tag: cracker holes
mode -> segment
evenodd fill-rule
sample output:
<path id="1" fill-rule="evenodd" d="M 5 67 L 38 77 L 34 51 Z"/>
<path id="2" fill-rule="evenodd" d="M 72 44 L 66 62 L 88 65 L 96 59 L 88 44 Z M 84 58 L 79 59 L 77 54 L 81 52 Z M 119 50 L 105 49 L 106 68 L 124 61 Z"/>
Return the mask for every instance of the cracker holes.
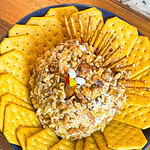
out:
<path id="1" fill-rule="evenodd" d="M 130 104 L 128 107 L 129 108 L 131 108 Z"/>
<path id="2" fill-rule="evenodd" d="M 26 35 L 29 35 L 29 33 L 26 33 Z"/>
<path id="3" fill-rule="evenodd" d="M 35 45 L 38 46 L 38 44 Z"/>
<path id="4" fill-rule="evenodd" d="M 46 47 L 46 45 L 43 46 Z"/>
<path id="5" fill-rule="evenodd" d="M 51 30 L 48 30 L 48 32 L 51 32 Z"/>
<path id="6" fill-rule="evenodd" d="M 85 21 L 87 18 L 84 18 Z"/>
<path id="7" fill-rule="evenodd" d="M 6 48 L 9 48 L 7 45 Z"/>
<path id="8" fill-rule="evenodd" d="M 146 51 L 146 49 L 144 47 L 143 50 L 144 54 Z"/>
<path id="9" fill-rule="evenodd" d="M 36 35 L 39 36 L 39 34 Z"/>
<path id="10" fill-rule="evenodd" d="M 136 109 L 139 111 L 140 109 L 141 108 Z"/>
<path id="11" fill-rule="evenodd" d="M 18 34 L 17 32 L 16 35 Z"/>
<path id="12" fill-rule="evenodd" d="M 29 45 L 29 43 L 26 44 Z"/>
<path id="13" fill-rule="evenodd" d="M 53 26 L 55 27 L 57 25 L 54 24 Z"/>
<path id="14" fill-rule="evenodd" d="M 45 27 L 45 25 L 42 26 Z"/>

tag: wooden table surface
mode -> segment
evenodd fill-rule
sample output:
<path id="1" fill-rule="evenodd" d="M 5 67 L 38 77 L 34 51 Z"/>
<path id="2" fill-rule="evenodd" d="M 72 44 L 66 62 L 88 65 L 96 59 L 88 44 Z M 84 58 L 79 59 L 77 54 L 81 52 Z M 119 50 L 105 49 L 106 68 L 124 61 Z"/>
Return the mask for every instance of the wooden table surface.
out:
<path id="1" fill-rule="evenodd" d="M 150 40 L 150 19 L 133 10 L 132 10 L 126 6 L 125 6 L 114 0 L 0 0 L 0 40 L 4 35 L 9 29 L 9 28 L 19 20 L 28 14 L 38 9 L 52 5 L 55 5 L 67 3 L 75 3 L 86 4 L 95 6 L 103 8 L 112 12 L 115 13 L 128 21 L 138 28 L 142 34 L 149 37 Z M 0 134 L 0 150 L 11 150 L 10 146 L 6 141 L 1 133 Z M 150 150 L 150 148 L 147 148 L 147 150 L 149 149 Z"/>

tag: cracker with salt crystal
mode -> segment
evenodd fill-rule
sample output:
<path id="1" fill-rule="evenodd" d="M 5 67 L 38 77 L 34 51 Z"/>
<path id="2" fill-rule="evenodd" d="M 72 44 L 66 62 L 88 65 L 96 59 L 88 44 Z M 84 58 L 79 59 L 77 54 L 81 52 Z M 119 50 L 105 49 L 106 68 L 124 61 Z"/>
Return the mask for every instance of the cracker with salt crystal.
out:
<path id="1" fill-rule="evenodd" d="M 135 42 L 133 47 L 132 48 L 131 52 L 129 54 L 128 58 L 127 58 L 125 63 L 123 64 L 125 65 L 134 64 L 135 66 L 132 70 L 131 68 L 131 73 L 130 78 L 132 78 L 142 72 L 150 67 L 150 42 L 148 38 L 149 37 L 139 36 L 137 40 Z"/>
<path id="2" fill-rule="evenodd" d="M 103 133 L 108 146 L 109 147 L 113 149 L 139 149 L 144 147 L 147 142 L 147 141 L 143 133 L 140 129 L 130 126 L 120 122 L 112 120 L 105 128 Z M 137 138 L 134 138 L 135 137 Z"/>
<path id="3" fill-rule="evenodd" d="M 56 144 L 59 140 L 54 132 L 48 128 L 44 129 L 42 129 L 42 130 L 34 134 L 26 139 L 27 146 L 27 150 L 49 150 L 50 148 L 51 147 Z"/>
<path id="4" fill-rule="evenodd" d="M 139 105 L 140 106 L 135 105 L 137 106 L 133 105 L 129 105 L 131 104 L 127 101 L 125 105 L 124 103 L 123 110 L 122 109 L 121 114 L 115 116 L 113 119 L 127 124 L 138 128 L 145 129 L 149 128 L 150 126 L 150 107 L 143 107 Z"/>
<path id="5" fill-rule="evenodd" d="M 81 19 L 83 23 L 84 37 L 84 39 L 87 38 L 88 27 L 89 23 L 89 17 L 91 17 L 91 36 L 92 38 L 92 33 L 95 31 L 100 20 L 102 21 L 101 23 L 102 27 L 104 23 L 103 20 L 102 12 L 96 8 L 94 7 L 91 8 L 77 12 L 72 14 L 70 18 L 72 18 L 74 20 L 75 26 L 77 32 L 77 36 L 78 38 L 76 39 L 79 39 L 80 35 L 80 28 L 79 15 L 81 15 Z"/>
<path id="6" fill-rule="evenodd" d="M 90 136 L 85 139 L 84 150 L 99 150 L 94 139 L 92 135 Z"/>
<path id="7" fill-rule="evenodd" d="M 45 35 L 45 34 L 42 27 L 34 25 L 26 25 L 16 24 L 9 30 L 8 35 L 10 37 L 22 35 L 30 35 L 35 41 L 36 47 L 38 52 L 38 56 L 41 56 L 39 55 L 43 54 L 44 47 Z"/>
<path id="8" fill-rule="evenodd" d="M 1 56 L 0 57 L 0 74 L 9 73 L 13 75 L 16 79 L 22 83 L 27 86 L 28 84 L 28 82 L 30 77 L 30 73 L 29 68 L 27 64 L 23 54 L 20 52 L 16 50 L 12 50 L 14 51 L 11 51 Z"/>
<path id="9" fill-rule="evenodd" d="M 63 41 L 65 41 L 69 39 L 69 37 L 66 29 L 65 24 L 64 16 L 67 17 L 68 20 L 72 14 L 79 11 L 78 10 L 75 6 L 67 6 L 65 7 L 51 8 L 49 9 L 45 16 L 56 16 L 62 23 L 63 38 Z"/>
<path id="10" fill-rule="evenodd" d="M 38 25 L 42 27 L 44 31 L 45 35 L 44 50 L 44 51 L 49 50 L 54 47 L 58 45 L 60 43 L 61 43 L 63 38 L 62 33 L 62 25 L 60 21 L 55 16 L 51 16 L 49 17 L 32 17 L 28 20 L 26 24 L 29 25 Z"/>
<path id="11" fill-rule="evenodd" d="M 143 85 L 144 84 L 136 85 L 139 86 L 150 87 L 150 68 L 149 68 L 144 71 L 133 77 L 132 79 L 137 80 L 144 80 L 147 82 Z"/>
<path id="12" fill-rule="evenodd" d="M 112 17 L 114 18 L 107 19 L 107 20 L 103 27 L 102 32 L 105 33 L 109 30 L 109 32 L 110 30 L 112 35 L 113 33 L 118 37 L 118 41 L 117 39 L 112 45 L 112 48 L 115 50 L 116 49 L 120 46 L 122 46 L 123 49 L 117 53 L 113 56 L 115 61 L 116 59 L 124 57 L 124 56 L 129 54 L 135 42 L 138 37 L 138 32 L 136 27 L 134 27 L 121 19 L 117 17 Z"/>
<path id="13" fill-rule="evenodd" d="M 61 140 L 49 149 L 50 150 L 57 150 L 55 149 L 60 150 L 74 150 L 75 146 L 75 141 L 67 140 L 68 139 L 63 139 Z"/>
<path id="14" fill-rule="evenodd" d="M 29 109 L 32 110 L 34 110 L 32 106 L 18 98 L 10 94 L 5 94 L 7 95 L 2 96 L 0 102 L 0 131 L 4 130 L 3 129 L 4 114 L 5 107 L 9 104 L 13 102 L 14 103 Z"/>
<path id="15" fill-rule="evenodd" d="M 38 55 L 36 44 L 35 40 L 30 36 L 28 35 L 21 35 L 23 36 L 18 36 L 6 38 L 1 42 L 0 49 L 1 54 L 4 54 L 14 49 L 15 49 L 23 53 L 28 65 L 29 65 L 30 70 L 33 70 L 34 66 L 34 62 Z"/>
<path id="16" fill-rule="evenodd" d="M 17 137 L 23 150 L 26 150 L 26 139 L 39 131 L 43 129 L 41 128 L 31 127 L 27 127 L 21 126 L 21 128 L 20 126 L 18 130 L 17 128 L 17 133 L 16 131 Z"/>
<path id="17" fill-rule="evenodd" d="M 41 127 L 41 124 L 40 124 L 38 119 L 35 113 L 35 112 L 23 107 L 13 103 L 12 103 L 8 105 L 5 110 L 4 124 L 4 128 L 3 132 L 5 136 L 9 143 L 16 144 L 16 145 L 20 145 L 19 141 L 18 141 L 16 133 L 17 129 L 21 126 L 26 126 Z"/>
<path id="18" fill-rule="evenodd" d="M 10 74 L 2 74 L 4 75 L 0 75 L 0 97 L 8 93 L 9 93 L 28 103 L 29 104 L 31 104 L 31 101 L 29 99 L 29 93 L 28 88 L 21 83 L 17 80 Z"/>
<path id="19" fill-rule="evenodd" d="M 76 150 L 83 150 L 84 146 L 84 138 L 76 140 L 75 149 Z"/>
<path id="20" fill-rule="evenodd" d="M 102 132 L 101 131 L 97 131 L 92 134 L 95 141 L 96 141 L 97 145 L 100 150 L 111 150 L 111 148 L 109 148 L 104 138 L 104 136 Z"/>

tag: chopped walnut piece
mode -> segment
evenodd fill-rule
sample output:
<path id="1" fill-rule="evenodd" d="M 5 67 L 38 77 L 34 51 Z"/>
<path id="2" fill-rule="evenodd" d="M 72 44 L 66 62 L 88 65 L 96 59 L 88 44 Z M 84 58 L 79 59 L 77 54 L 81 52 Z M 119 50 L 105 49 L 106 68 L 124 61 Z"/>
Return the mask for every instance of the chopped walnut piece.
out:
<path id="1" fill-rule="evenodd" d="M 82 74 L 86 73 L 90 71 L 90 66 L 86 63 L 82 63 L 78 66 L 78 70 L 82 73 L 84 73 Z"/>

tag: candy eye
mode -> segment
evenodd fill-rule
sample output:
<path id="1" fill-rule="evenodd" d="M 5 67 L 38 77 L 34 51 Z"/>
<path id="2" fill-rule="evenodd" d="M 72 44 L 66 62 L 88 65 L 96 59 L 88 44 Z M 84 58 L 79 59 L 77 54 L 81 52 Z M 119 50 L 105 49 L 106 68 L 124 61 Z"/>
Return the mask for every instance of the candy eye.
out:
<path id="1" fill-rule="evenodd" d="M 74 78 L 76 77 L 76 73 L 73 69 L 69 69 L 68 72 L 69 77 Z"/>
<path id="2" fill-rule="evenodd" d="M 78 85 L 84 85 L 85 83 L 85 79 L 80 77 L 76 77 L 75 80 Z"/>

